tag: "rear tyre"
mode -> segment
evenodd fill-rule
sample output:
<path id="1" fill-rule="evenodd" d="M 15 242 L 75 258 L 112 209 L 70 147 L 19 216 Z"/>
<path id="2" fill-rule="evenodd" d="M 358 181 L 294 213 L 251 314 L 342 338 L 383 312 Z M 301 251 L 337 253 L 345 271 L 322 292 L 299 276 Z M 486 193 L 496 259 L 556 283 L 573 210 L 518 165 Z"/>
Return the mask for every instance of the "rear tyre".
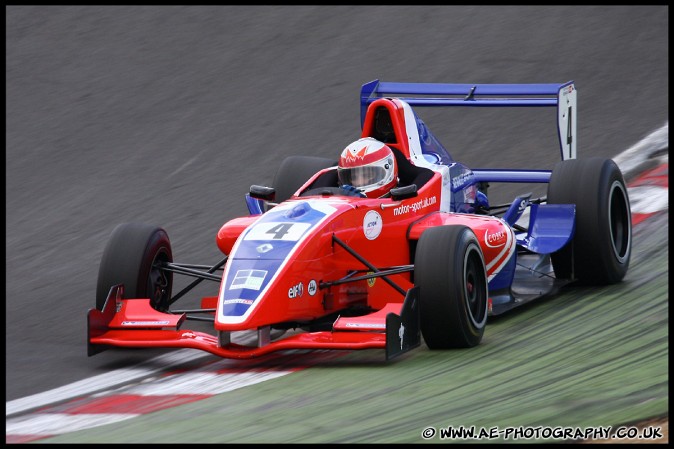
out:
<path id="1" fill-rule="evenodd" d="M 626 273 L 630 262 L 632 241 L 631 214 L 628 193 L 621 171 L 612 159 L 590 158 L 587 159 L 569 160 L 560 162 L 554 167 L 548 187 L 547 200 L 549 204 L 576 204 L 576 223 L 574 237 L 565 247 L 550 256 L 556 277 L 568 279 L 576 279 L 581 283 L 589 285 L 603 285 L 616 283 L 622 280 Z"/>
<path id="2" fill-rule="evenodd" d="M 442 226 L 425 230 L 419 240 L 416 248 L 414 273 L 415 285 L 419 287 L 420 313 L 420 328 L 427 346 L 432 349 L 466 348 L 478 345 L 482 339 L 487 320 L 488 288 L 486 271 L 483 254 L 477 238 L 471 229 L 465 226 Z"/>
<path id="3" fill-rule="evenodd" d="M 123 298 L 127 299 L 138 298 L 150 298 L 150 303 L 154 309 L 161 311 L 168 311 L 173 279 L 171 272 L 159 269 L 158 264 L 173 261 L 171 246 L 167 233 L 162 228 L 140 223 L 126 223 L 118 225 L 114 230 L 104 250 L 99 269 L 96 297 L 96 308 L 102 310 L 111 287 L 117 284 L 124 284 Z"/>
<path id="4" fill-rule="evenodd" d="M 276 191 L 275 202 L 280 203 L 288 199 L 306 182 L 315 174 L 323 169 L 337 165 L 337 161 L 326 158 L 307 156 L 292 156 L 285 159 L 278 168 L 274 178 L 273 185 Z"/>

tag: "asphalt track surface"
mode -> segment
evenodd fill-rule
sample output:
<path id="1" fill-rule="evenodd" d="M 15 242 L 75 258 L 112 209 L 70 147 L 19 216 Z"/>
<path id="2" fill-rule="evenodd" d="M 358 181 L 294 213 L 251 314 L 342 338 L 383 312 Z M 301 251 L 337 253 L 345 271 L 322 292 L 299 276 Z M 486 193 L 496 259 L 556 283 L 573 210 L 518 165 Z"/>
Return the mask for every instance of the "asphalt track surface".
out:
<path id="1" fill-rule="evenodd" d="M 213 264 L 221 256 L 214 242 L 216 231 L 227 220 L 246 213 L 243 197 L 250 185 L 269 183 L 283 157 L 300 154 L 335 158 L 344 146 L 359 137 L 359 87 L 370 80 L 473 83 L 542 83 L 574 80 L 579 93 L 578 155 L 613 157 L 668 121 L 668 6 L 459 6 L 212 6 L 208 7 L 58 6 L 7 6 L 6 11 L 6 400 L 13 400 L 136 363 L 166 351 L 159 350 L 111 351 L 91 359 L 85 356 L 85 310 L 93 306 L 98 265 L 110 232 L 119 222 L 140 221 L 161 225 L 169 232 L 176 260 Z M 554 114 L 520 110 L 466 111 L 448 118 L 433 109 L 419 112 L 454 157 L 474 167 L 546 168 L 558 158 Z"/>

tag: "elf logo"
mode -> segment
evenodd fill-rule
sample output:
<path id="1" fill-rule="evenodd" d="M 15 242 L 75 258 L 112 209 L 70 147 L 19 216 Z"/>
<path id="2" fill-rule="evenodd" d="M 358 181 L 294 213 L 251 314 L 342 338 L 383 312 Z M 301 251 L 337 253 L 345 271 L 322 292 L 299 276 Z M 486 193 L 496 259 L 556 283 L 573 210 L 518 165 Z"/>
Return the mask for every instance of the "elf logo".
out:
<path id="1" fill-rule="evenodd" d="M 304 287 L 302 282 L 299 283 L 289 288 L 288 293 L 288 298 L 293 298 L 300 297 L 303 295 Z"/>

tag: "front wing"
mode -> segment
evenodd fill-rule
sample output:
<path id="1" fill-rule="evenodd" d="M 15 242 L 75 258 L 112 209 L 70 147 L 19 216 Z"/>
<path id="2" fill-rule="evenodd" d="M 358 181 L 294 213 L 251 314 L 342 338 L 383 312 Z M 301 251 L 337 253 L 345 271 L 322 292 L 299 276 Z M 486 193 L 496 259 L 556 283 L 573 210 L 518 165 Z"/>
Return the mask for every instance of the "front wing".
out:
<path id="1" fill-rule="evenodd" d="M 331 331 L 304 332 L 255 346 L 241 345 L 205 332 L 179 329 L 187 317 L 185 313 L 179 314 L 162 313 L 152 308 L 148 299 L 122 299 L 123 288 L 121 284 L 111 288 L 102 311 L 95 308 L 89 310 L 87 318 L 87 334 L 88 355 L 92 356 L 111 347 L 135 347 L 188 348 L 206 351 L 220 357 L 242 359 L 258 357 L 278 350 L 313 349 L 354 350 L 363 349 L 386 349 L 386 361 L 420 345 L 419 306 L 416 287 L 409 290 L 403 303 L 390 303 L 380 310 L 371 314 L 357 317 L 341 317 L 336 320 Z"/>

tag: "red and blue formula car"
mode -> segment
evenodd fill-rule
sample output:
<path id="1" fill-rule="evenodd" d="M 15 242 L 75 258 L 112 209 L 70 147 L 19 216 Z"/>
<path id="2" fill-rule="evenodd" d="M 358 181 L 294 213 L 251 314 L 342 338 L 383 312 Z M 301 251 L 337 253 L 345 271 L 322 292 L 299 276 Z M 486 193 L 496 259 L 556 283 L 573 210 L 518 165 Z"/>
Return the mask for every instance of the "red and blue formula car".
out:
<path id="1" fill-rule="evenodd" d="M 95 307 L 88 311 L 88 352 L 90 356 L 112 347 L 163 347 L 200 349 L 225 358 L 248 358 L 287 349 L 384 349 L 387 360 L 425 343 L 431 350 L 478 346 L 489 317 L 556 292 L 568 283 L 611 284 L 623 280 L 629 265 L 632 242 L 630 205 L 626 185 L 618 166 L 609 158 L 576 158 L 576 90 L 573 82 L 558 84 L 465 84 L 373 82 L 361 86 L 361 137 L 373 137 L 392 148 L 398 165 L 399 184 L 384 198 L 363 198 L 339 185 L 335 160 L 312 156 L 292 156 L 281 162 L 271 186 L 253 185 L 245 196 L 249 214 L 226 222 L 217 232 L 216 242 L 224 257 L 213 266 L 174 262 L 170 240 L 163 227 L 133 222 L 117 225 L 104 251 L 99 270 Z M 561 159 L 551 170 L 470 168 L 452 158 L 414 109 L 426 107 L 555 107 Z M 547 183 L 547 196 L 519 195 L 506 205 L 489 205 L 488 183 Z M 174 304 L 204 280 L 216 283 L 212 296 L 201 297 L 199 308 L 177 309 Z M 190 319 L 212 323 L 212 332 L 183 329 Z M 190 276 L 195 279 L 178 293 L 173 291 L 174 275 Z M 251 330 L 255 341 L 245 344 L 235 342 L 232 335 Z"/>

